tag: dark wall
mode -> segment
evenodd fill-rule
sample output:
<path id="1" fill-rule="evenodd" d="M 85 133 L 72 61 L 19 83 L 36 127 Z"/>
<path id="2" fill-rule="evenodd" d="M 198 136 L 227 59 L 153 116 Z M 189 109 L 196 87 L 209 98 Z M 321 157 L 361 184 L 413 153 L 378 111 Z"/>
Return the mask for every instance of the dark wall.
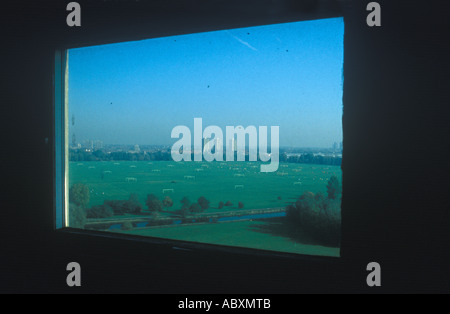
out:
<path id="1" fill-rule="evenodd" d="M 449 72 L 448 19 L 443 1 L 378 1 L 382 8 L 382 27 L 371 28 L 366 25 L 366 1 L 234 1 L 169 1 L 79 1 L 82 8 L 82 27 L 75 29 L 66 27 L 65 1 L 15 2 L 3 5 L 1 24 L 3 44 L 1 61 L 2 171 L 0 221 L 0 292 L 114 292 L 181 293 L 286 293 L 322 292 L 449 292 L 449 245 L 450 209 L 448 167 L 450 158 L 449 139 Z M 199 249 L 175 250 L 169 244 L 154 244 L 53 231 L 53 177 L 52 70 L 54 49 L 165 35 L 333 16 L 343 13 L 345 19 L 344 102 L 343 213 L 342 258 L 338 261 L 273 257 Z M 82 269 L 82 288 L 66 287 L 66 264 L 72 261 L 80 262 Z M 368 288 L 366 284 L 366 265 L 374 260 L 382 266 L 382 288 Z"/>
<path id="2" fill-rule="evenodd" d="M 344 147 L 348 148 L 343 157 L 344 185 L 343 208 L 345 251 L 349 258 L 373 258 L 381 261 L 389 272 L 384 284 L 399 290 L 448 289 L 448 262 L 450 196 L 448 178 L 449 152 L 449 120 L 448 99 L 449 45 L 444 40 L 448 35 L 449 23 L 442 2 L 404 1 L 380 1 L 383 12 L 381 29 L 371 29 L 360 25 L 365 16 L 356 12 L 347 19 L 345 50 L 344 115 Z"/>

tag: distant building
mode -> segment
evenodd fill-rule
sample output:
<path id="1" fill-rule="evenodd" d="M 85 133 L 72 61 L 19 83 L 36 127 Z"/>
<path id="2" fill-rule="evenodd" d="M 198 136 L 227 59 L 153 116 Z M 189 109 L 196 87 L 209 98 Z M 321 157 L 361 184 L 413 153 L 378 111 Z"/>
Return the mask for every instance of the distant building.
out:
<path id="1" fill-rule="evenodd" d="M 134 145 L 134 151 L 135 153 L 139 153 L 140 152 L 140 148 L 139 145 L 135 144 L 137 145 Z"/>
<path id="2" fill-rule="evenodd" d="M 336 142 L 334 142 L 332 149 L 335 153 L 336 152 L 338 151 L 338 143 Z"/>
<path id="3" fill-rule="evenodd" d="M 85 140 L 84 143 L 84 148 L 87 150 L 93 150 L 94 146 L 93 140 Z"/>
<path id="4" fill-rule="evenodd" d="M 227 152 L 230 148 L 231 150 L 232 151 L 237 151 L 237 142 L 234 137 L 230 139 L 229 138 L 228 144 L 229 146 L 227 148 Z"/>
<path id="5" fill-rule="evenodd" d="M 95 140 L 94 147 L 92 147 L 96 150 L 104 149 L 103 148 L 103 142 L 99 140 L 97 140 L 96 142 Z"/>
<path id="6" fill-rule="evenodd" d="M 203 154 L 206 151 L 213 153 L 218 149 L 221 148 L 223 151 L 223 144 L 221 138 L 214 137 L 213 139 L 209 138 L 204 138 L 203 141 Z"/>

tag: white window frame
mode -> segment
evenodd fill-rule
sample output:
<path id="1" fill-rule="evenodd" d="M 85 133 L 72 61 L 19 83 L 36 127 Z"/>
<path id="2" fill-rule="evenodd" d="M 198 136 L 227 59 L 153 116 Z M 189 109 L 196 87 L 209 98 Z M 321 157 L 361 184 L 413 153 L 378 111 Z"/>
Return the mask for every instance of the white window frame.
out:
<path id="1" fill-rule="evenodd" d="M 53 87 L 54 93 L 53 97 L 54 115 L 54 177 L 54 202 L 54 228 L 59 229 L 69 226 L 68 203 L 68 145 L 68 78 L 68 50 L 55 50 L 55 57 L 53 79 Z"/>

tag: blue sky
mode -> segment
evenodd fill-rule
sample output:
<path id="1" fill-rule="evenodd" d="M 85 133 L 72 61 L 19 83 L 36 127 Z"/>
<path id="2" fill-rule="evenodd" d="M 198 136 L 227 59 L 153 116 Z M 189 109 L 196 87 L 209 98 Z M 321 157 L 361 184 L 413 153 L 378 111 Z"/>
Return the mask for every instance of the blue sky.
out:
<path id="1" fill-rule="evenodd" d="M 280 24 L 152 39 L 124 43 L 69 49 L 69 117 L 75 116 L 75 126 L 70 125 L 70 140 L 75 132 L 78 143 L 86 139 L 100 140 L 107 144 L 154 144 L 171 145 L 177 140 L 171 138 L 171 130 L 178 125 L 186 125 L 193 131 L 193 118 L 198 117 L 203 118 L 203 126 L 216 125 L 224 129 L 228 125 L 280 126 L 280 146 L 311 147 L 327 147 L 342 140 L 343 39 L 344 25 L 342 18 L 329 19 Z"/>

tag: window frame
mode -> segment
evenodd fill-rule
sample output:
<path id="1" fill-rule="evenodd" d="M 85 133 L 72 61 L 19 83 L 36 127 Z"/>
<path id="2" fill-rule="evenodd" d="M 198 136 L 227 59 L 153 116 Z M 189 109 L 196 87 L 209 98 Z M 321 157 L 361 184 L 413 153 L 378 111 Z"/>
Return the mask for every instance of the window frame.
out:
<path id="1" fill-rule="evenodd" d="M 53 81 L 53 90 L 54 96 L 53 101 L 54 121 L 53 125 L 54 129 L 54 175 L 55 179 L 54 184 L 54 200 L 55 204 L 54 213 L 54 225 L 55 229 L 63 229 L 69 224 L 67 212 L 68 204 L 68 145 L 68 106 L 67 91 L 68 69 L 68 62 L 67 58 L 68 54 L 66 49 L 55 50 L 54 62 Z"/>
<path id="2" fill-rule="evenodd" d="M 54 197 L 53 222 L 54 230 L 59 233 L 66 233 L 96 237 L 105 237 L 111 239 L 142 242 L 151 245 L 165 246 L 174 250 L 198 252 L 202 251 L 217 252 L 269 258 L 276 258 L 300 260 L 338 264 L 342 263 L 344 259 L 341 239 L 340 256 L 327 256 L 311 255 L 242 247 L 237 247 L 218 244 L 194 242 L 191 241 L 123 234 L 104 231 L 89 230 L 70 227 L 68 213 L 68 194 L 69 180 L 68 176 L 69 154 L 68 147 L 69 140 L 68 131 L 69 127 L 68 106 L 68 49 L 125 42 L 186 34 L 192 34 L 206 31 L 221 30 L 207 27 L 205 30 L 179 33 L 163 34 L 159 36 L 152 35 L 118 40 L 97 40 L 89 43 L 66 45 L 54 50 L 53 85 L 53 95 L 54 161 Z M 313 18 L 298 19 L 288 18 L 284 21 L 269 22 L 265 24 L 258 23 L 241 27 L 257 26 L 331 18 L 343 18 L 345 34 L 345 16 L 341 13 L 332 15 L 320 16 Z M 341 215 L 342 217 L 344 191 L 341 202 Z M 341 223 L 341 237 L 343 233 L 343 227 Z M 344 56 L 345 54 L 345 39 L 344 41 Z M 342 177 L 344 173 L 341 165 Z M 225 30 L 230 28 L 220 28 Z M 342 159 L 344 162 L 344 153 Z M 344 187 L 342 183 L 343 192 Z"/>

